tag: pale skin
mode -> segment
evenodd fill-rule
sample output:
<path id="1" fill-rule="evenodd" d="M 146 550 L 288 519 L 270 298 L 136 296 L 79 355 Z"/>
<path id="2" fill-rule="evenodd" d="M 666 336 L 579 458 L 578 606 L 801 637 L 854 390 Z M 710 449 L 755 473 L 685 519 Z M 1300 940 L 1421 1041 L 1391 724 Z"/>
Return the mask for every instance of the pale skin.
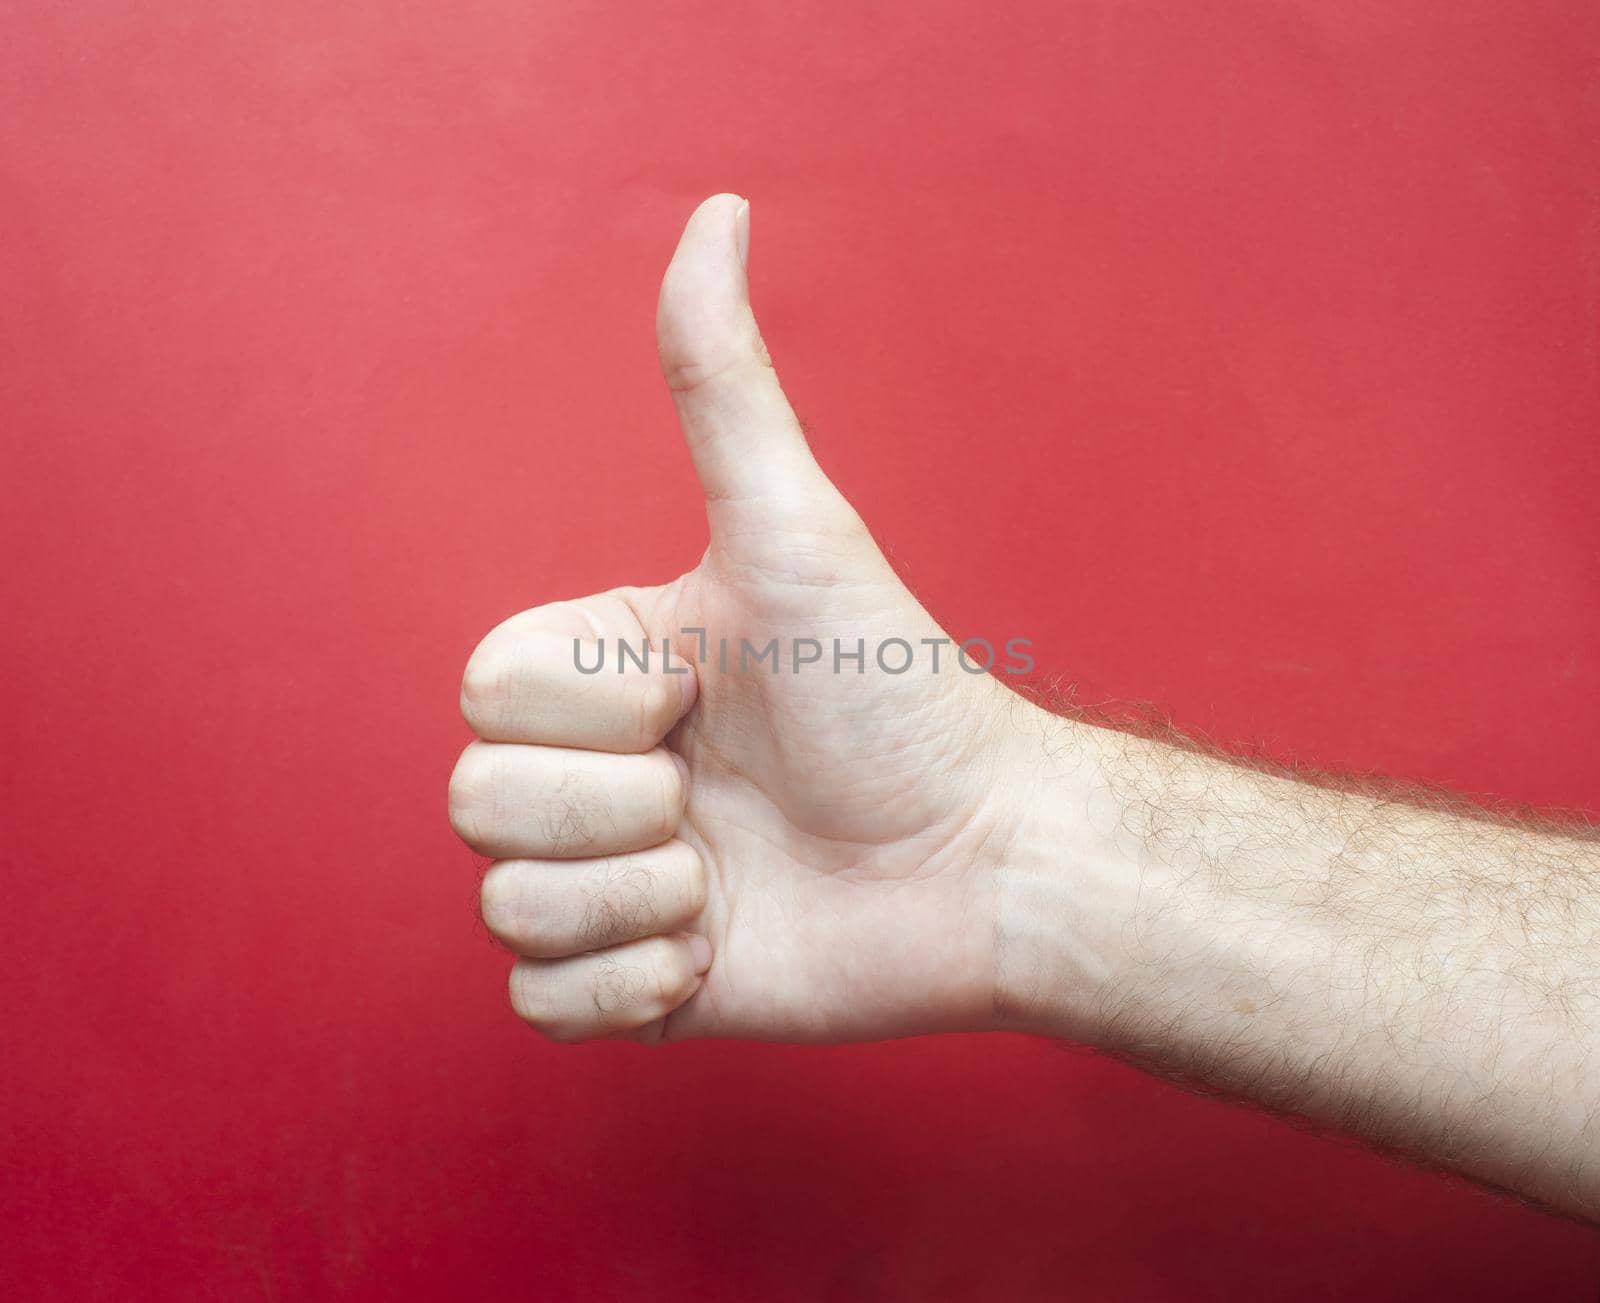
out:
<path id="1" fill-rule="evenodd" d="M 1600 1217 L 1600 847 L 1587 831 L 1489 820 L 1457 807 L 1307 783 L 1043 711 L 990 675 L 965 673 L 948 650 L 936 675 L 920 642 L 945 635 L 894 574 L 856 513 L 818 467 L 780 387 L 747 300 L 748 205 L 720 194 L 695 210 L 662 283 L 657 330 L 661 363 L 706 501 L 711 541 L 698 566 L 665 586 L 628 588 L 524 611 L 489 633 L 468 661 L 461 706 L 476 735 L 450 780 L 450 819 L 467 844 L 494 859 L 482 886 L 484 922 L 514 954 L 510 1001 L 519 1015 L 555 1040 L 726 1037 L 832 1043 L 955 1031 L 1013 1030 L 1074 1040 L 1345 1130 L 1583 1217 Z M 739 666 L 738 646 L 865 640 L 866 665 Z M 653 668 L 583 674 L 575 661 L 575 638 L 592 666 L 597 646 L 651 642 Z M 897 637 L 922 653 L 909 673 L 883 673 L 869 649 Z M 724 671 L 715 652 L 721 637 L 736 649 Z"/>

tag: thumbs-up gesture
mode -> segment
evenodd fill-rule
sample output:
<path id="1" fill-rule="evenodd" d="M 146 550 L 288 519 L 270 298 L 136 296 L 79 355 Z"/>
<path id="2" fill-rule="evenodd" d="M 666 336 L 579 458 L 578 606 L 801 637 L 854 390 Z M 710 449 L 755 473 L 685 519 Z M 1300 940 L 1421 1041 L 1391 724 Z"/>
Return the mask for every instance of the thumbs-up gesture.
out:
<path id="1" fill-rule="evenodd" d="M 620 1037 L 649 1041 L 706 1035 L 831 1042 L 995 1025 L 1001 881 L 1021 787 L 1029 781 L 1027 706 L 982 669 L 994 651 L 963 656 L 895 576 L 858 516 L 817 465 L 779 384 L 747 298 L 749 206 L 734 195 L 716 195 L 693 213 L 662 283 L 657 328 L 661 363 L 705 498 L 711 543 L 697 567 L 663 587 L 621 589 L 524 611 L 490 632 L 469 660 L 462 688 L 463 714 L 478 737 L 463 753 L 450 783 L 450 817 L 460 836 L 495 861 L 482 883 L 485 923 L 515 955 L 510 998 L 518 1014 L 557 1040 Z"/>

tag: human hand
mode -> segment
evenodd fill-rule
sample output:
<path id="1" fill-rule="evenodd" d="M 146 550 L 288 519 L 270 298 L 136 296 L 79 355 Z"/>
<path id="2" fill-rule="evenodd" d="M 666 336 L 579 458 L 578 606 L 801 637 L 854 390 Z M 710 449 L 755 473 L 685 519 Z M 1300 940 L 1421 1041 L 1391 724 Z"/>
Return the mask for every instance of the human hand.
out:
<path id="1" fill-rule="evenodd" d="M 470 845 L 499 859 L 483 881 L 487 925 L 516 953 L 511 1000 L 521 1015 L 557 1039 L 727 1036 L 820 1042 L 1000 1027 L 1082 1041 L 1398 1148 L 1593 1219 L 1600 1208 L 1599 1098 L 1591 1069 L 1600 1041 L 1593 953 L 1600 854 L 1591 829 L 1503 820 L 1437 797 L 1419 803 L 1224 758 L 1047 714 L 985 674 L 966 674 L 947 643 L 940 674 L 926 656 L 891 674 L 876 653 L 899 640 L 920 653 L 942 633 L 888 567 L 860 520 L 816 465 L 771 369 L 746 298 L 747 213 L 736 196 L 715 196 L 693 215 L 664 282 L 657 325 L 662 362 L 706 499 L 711 545 L 695 569 L 660 588 L 628 588 L 522 613 L 489 634 L 466 667 L 462 708 L 477 735 L 451 778 L 451 819 Z M 793 651 L 804 640 L 864 653 L 862 663 L 795 665 Z M 650 670 L 616 671 L 616 648 L 654 647 Z M 604 671 L 580 673 L 573 640 L 607 647 Z M 783 663 L 740 665 L 742 650 L 775 640 Z M 670 643 L 681 674 L 664 673 L 659 649 Z"/>
<path id="2" fill-rule="evenodd" d="M 510 988 L 516 1012 L 555 1039 L 729 1037 L 833 1042 L 989 1027 L 995 1020 L 998 912 L 995 870 L 1013 818 L 1003 799 L 1018 737 L 1005 703 L 1023 704 L 990 675 L 969 672 L 937 626 L 894 574 L 857 515 L 816 464 L 774 373 L 747 299 L 748 206 L 735 195 L 715 195 L 693 213 L 663 282 L 657 324 L 660 359 L 706 499 L 711 545 L 696 568 L 663 587 L 627 588 L 525 611 L 491 631 L 471 657 L 462 686 L 463 715 L 480 738 L 464 751 L 449 785 L 453 826 L 472 847 L 497 859 L 483 880 L 483 916 L 493 934 L 519 955 Z M 905 673 L 887 673 L 876 652 L 897 638 L 915 658 Z M 649 639 L 650 670 L 616 667 L 620 643 L 636 650 Z M 775 638 L 781 662 L 774 673 L 753 655 Z M 579 673 L 575 638 L 587 668 L 606 654 L 601 673 Z M 907 658 L 894 644 L 883 652 L 890 671 Z M 833 660 L 833 639 L 864 658 Z"/>

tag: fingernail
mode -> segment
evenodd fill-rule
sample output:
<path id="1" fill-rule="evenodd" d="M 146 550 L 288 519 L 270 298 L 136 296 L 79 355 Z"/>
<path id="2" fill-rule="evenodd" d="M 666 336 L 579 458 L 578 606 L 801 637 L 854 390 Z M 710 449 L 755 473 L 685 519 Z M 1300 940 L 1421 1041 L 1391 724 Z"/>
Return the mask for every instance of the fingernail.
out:
<path id="1" fill-rule="evenodd" d="M 680 695 L 680 705 L 679 718 L 686 714 L 693 705 L 697 695 L 698 685 L 697 671 L 691 666 L 685 666 L 685 672 L 675 676 L 679 679 Z"/>
<path id="2" fill-rule="evenodd" d="M 686 938 L 690 950 L 694 968 L 695 974 L 703 974 L 709 969 L 712 959 L 712 948 L 707 938 L 698 934 L 691 934 Z"/>
<path id="3" fill-rule="evenodd" d="M 747 199 L 740 204 L 735 215 L 735 228 L 737 248 L 742 267 L 748 268 L 750 229 L 750 206 Z"/>

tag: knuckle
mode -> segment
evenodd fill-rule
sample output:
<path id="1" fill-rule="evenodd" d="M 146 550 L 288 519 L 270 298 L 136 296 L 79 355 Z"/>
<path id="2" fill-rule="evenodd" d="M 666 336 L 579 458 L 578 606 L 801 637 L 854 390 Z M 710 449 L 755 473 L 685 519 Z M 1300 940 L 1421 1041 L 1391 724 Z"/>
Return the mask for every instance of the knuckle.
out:
<path id="1" fill-rule="evenodd" d="M 508 983 L 510 1003 L 517 1016 L 536 1026 L 540 1026 L 552 1020 L 553 1012 L 549 1005 L 546 984 L 541 980 L 537 968 L 525 962 L 519 962 L 512 967 Z"/>
<path id="2" fill-rule="evenodd" d="M 658 316 L 657 334 L 664 378 L 669 389 L 682 395 L 722 382 L 740 383 L 772 373 L 773 363 L 753 314 L 746 308 L 736 319 L 710 318 L 685 312 L 675 306 L 666 306 Z M 675 305 L 681 301 L 677 295 L 663 302 Z"/>
<path id="3" fill-rule="evenodd" d="M 606 828 L 615 821 L 610 791 L 580 765 L 569 763 L 554 791 L 543 804 L 538 816 L 544 840 L 553 855 L 562 858 L 583 855 L 596 845 Z"/>
<path id="4" fill-rule="evenodd" d="M 635 1022 L 629 1016 L 653 988 L 652 973 L 643 959 L 627 962 L 608 956 L 599 960 L 592 988 L 592 995 L 595 1012 L 602 1025 L 609 1026 Z"/>
<path id="5" fill-rule="evenodd" d="M 577 934 L 580 944 L 592 949 L 647 933 L 655 926 L 659 918 L 657 882 L 651 871 L 633 857 L 618 857 L 601 860 L 584 888 L 585 900 Z"/>
<path id="6" fill-rule="evenodd" d="M 500 712 L 501 704 L 506 694 L 509 665 L 497 639 L 492 634 L 478 646 L 469 659 L 463 673 L 460 692 L 460 707 L 463 718 L 470 727 L 477 731 L 494 722 Z"/>
<path id="7" fill-rule="evenodd" d="M 451 775 L 448 792 L 448 805 L 451 824 L 458 836 L 470 845 L 475 846 L 485 843 L 491 836 L 497 802 L 495 768 L 491 754 L 477 744 L 471 744 L 464 750 Z"/>
<path id="8" fill-rule="evenodd" d="M 503 863 L 492 867 L 484 877 L 480 891 L 480 912 L 485 924 L 493 935 L 502 940 L 527 945 L 538 945 L 544 912 L 539 906 L 529 875 L 512 865 Z"/>

